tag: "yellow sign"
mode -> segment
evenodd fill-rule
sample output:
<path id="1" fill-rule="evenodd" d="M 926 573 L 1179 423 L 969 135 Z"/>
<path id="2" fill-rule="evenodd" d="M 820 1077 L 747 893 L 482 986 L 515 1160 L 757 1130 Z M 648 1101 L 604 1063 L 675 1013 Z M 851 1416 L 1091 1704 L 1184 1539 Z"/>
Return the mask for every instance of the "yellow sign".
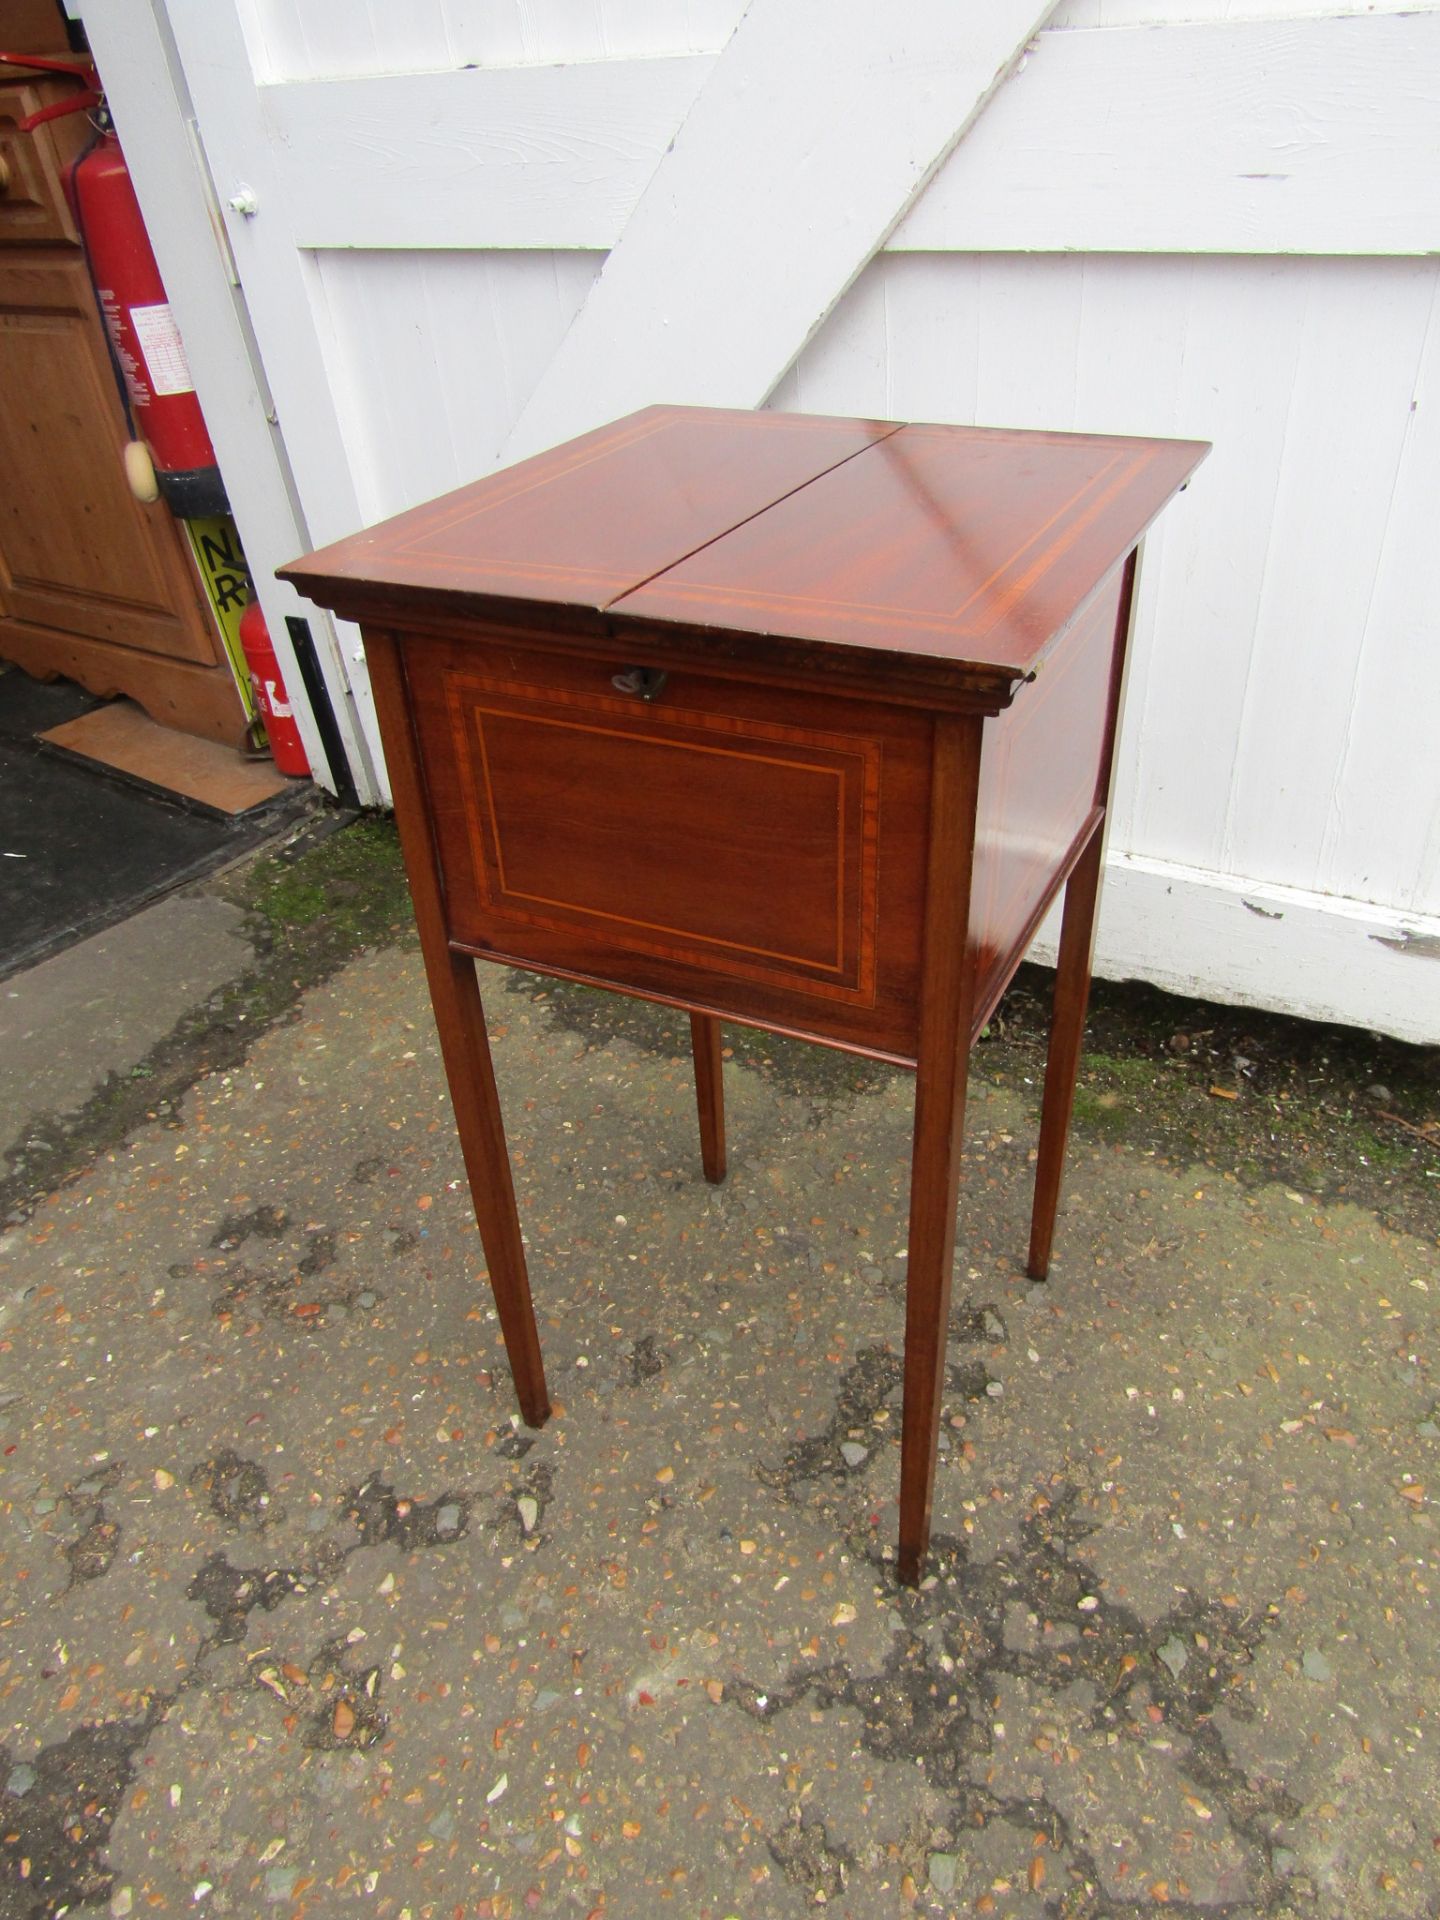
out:
<path id="1" fill-rule="evenodd" d="M 229 515 L 191 519 L 185 522 L 198 569 L 233 671 L 248 720 L 255 721 L 257 710 L 239 636 L 239 620 L 250 597 L 249 576 L 237 529 Z"/>

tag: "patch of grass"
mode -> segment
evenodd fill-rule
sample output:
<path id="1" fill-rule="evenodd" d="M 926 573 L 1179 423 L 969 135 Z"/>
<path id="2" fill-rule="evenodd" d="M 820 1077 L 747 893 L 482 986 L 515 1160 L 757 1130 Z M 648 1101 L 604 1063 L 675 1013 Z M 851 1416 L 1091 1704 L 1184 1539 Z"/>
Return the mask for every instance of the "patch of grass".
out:
<path id="1" fill-rule="evenodd" d="M 1128 1138 L 1135 1131 L 1138 1117 L 1134 1103 L 1110 1091 L 1097 1091 L 1092 1086 L 1081 1084 L 1076 1087 L 1074 1114 L 1076 1124 L 1094 1133 L 1112 1139 Z"/>
<path id="2" fill-rule="evenodd" d="M 263 919 L 273 938 L 284 941 L 296 932 L 324 930 L 338 942 L 358 945 L 394 934 L 411 916 L 398 838 L 391 820 L 366 817 L 314 844 L 258 859 L 237 876 L 232 898 Z"/>
<path id="3" fill-rule="evenodd" d="M 1134 983 L 1095 982 L 1074 1108 L 1078 1135 L 1125 1142 L 1175 1166 L 1196 1163 L 1232 1171 L 1246 1184 L 1279 1181 L 1307 1193 L 1365 1204 L 1399 1229 L 1440 1240 L 1440 1049 L 1408 1046 L 1372 1033 L 1174 997 Z M 1043 1079 L 1052 976 L 1028 965 L 1017 976 L 976 1053 L 976 1073 L 1007 1086 L 1028 1086 L 1037 1104 Z"/>
<path id="4" fill-rule="evenodd" d="M 1103 1052 L 1086 1052 L 1081 1057 L 1081 1072 L 1094 1077 L 1107 1086 L 1140 1094 L 1151 1092 L 1164 1066 L 1154 1060 L 1143 1056 L 1129 1057 Z"/>
<path id="5" fill-rule="evenodd" d="M 1358 1157 L 1379 1168 L 1408 1169 L 1414 1164 L 1416 1156 L 1413 1148 L 1404 1145 L 1394 1138 L 1381 1135 L 1365 1123 L 1350 1122 L 1350 1141 Z"/>
<path id="6" fill-rule="evenodd" d="M 301 880 L 297 875 L 285 873 L 282 868 L 262 889 L 257 889 L 256 909 L 277 929 L 309 925 L 320 918 L 328 904 L 326 891 L 318 882 Z"/>

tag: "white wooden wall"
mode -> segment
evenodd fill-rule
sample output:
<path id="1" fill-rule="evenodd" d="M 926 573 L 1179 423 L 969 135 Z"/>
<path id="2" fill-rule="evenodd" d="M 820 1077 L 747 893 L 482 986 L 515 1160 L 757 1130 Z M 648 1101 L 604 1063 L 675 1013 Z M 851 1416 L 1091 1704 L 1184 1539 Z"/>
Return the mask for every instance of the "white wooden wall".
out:
<path id="1" fill-rule="evenodd" d="M 879 416 L 1209 438 L 1216 450 L 1149 544 L 1098 953 L 1102 971 L 1440 1041 L 1440 0 L 1320 10 L 1306 0 L 1065 0 L 1049 17 L 1041 1 L 987 0 L 990 39 L 958 45 L 948 0 L 834 1 L 823 46 L 801 1 L 605 0 L 74 0 L 113 40 L 138 8 L 170 32 L 220 206 L 248 185 L 258 210 L 224 216 L 301 507 L 317 540 L 388 514 L 602 418 L 654 399 L 717 401 Z M 709 259 L 763 263 L 717 302 Z M 148 139 L 110 83 L 126 148 Z M 361 725 L 364 661 L 351 659 Z"/>

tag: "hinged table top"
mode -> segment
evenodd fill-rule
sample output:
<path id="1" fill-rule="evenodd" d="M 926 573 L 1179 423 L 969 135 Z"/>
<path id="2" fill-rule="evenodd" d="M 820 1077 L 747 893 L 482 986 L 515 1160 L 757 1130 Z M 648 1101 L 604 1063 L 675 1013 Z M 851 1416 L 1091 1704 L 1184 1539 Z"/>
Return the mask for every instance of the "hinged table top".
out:
<path id="1" fill-rule="evenodd" d="M 1128 552 L 1208 450 L 1197 442 L 853 420 L 760 411 L 651 407 L 330 546 L 282 570 L 303 594 L 350 617 L 392 619 L 406 609 L 497 615 L 516 604 L 600 616 L 611 633 L 637 623 L 688 632 L 748 634 L 948 664 L 1001 689 L 1032 674 L 1055 637 Z"/>

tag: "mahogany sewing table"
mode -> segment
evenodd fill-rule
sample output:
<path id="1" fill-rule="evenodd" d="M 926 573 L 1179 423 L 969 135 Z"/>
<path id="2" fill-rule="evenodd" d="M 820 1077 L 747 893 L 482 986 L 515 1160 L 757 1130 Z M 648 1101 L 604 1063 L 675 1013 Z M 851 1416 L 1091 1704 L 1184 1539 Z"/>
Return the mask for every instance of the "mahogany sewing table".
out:
<path id="1" fill-rule="evenodd" d="M 299 560 L 282 573 L 312 600 L 361 625 L 446 1071 L 495 1300 L 524 1419 L 539 1426 L 550 1411 L 474 959 L 497 960 L 665 1002 L 690 1011 L 704 1174 L 725 1177 L 720 1020 L 741 1021 L 916 1068 L 902 1430 L 899 1577 L 916 1582 L 927 1550 L 947 1330 L 968 1054 L 1056 893 L 1066 889 L 1040 1138 L 1028 1272 L 1046 1276 L 1081 1041 L 1121 677 L 1141 533 L 1205 454 L 1204 444 L 656 406 Z"/>

